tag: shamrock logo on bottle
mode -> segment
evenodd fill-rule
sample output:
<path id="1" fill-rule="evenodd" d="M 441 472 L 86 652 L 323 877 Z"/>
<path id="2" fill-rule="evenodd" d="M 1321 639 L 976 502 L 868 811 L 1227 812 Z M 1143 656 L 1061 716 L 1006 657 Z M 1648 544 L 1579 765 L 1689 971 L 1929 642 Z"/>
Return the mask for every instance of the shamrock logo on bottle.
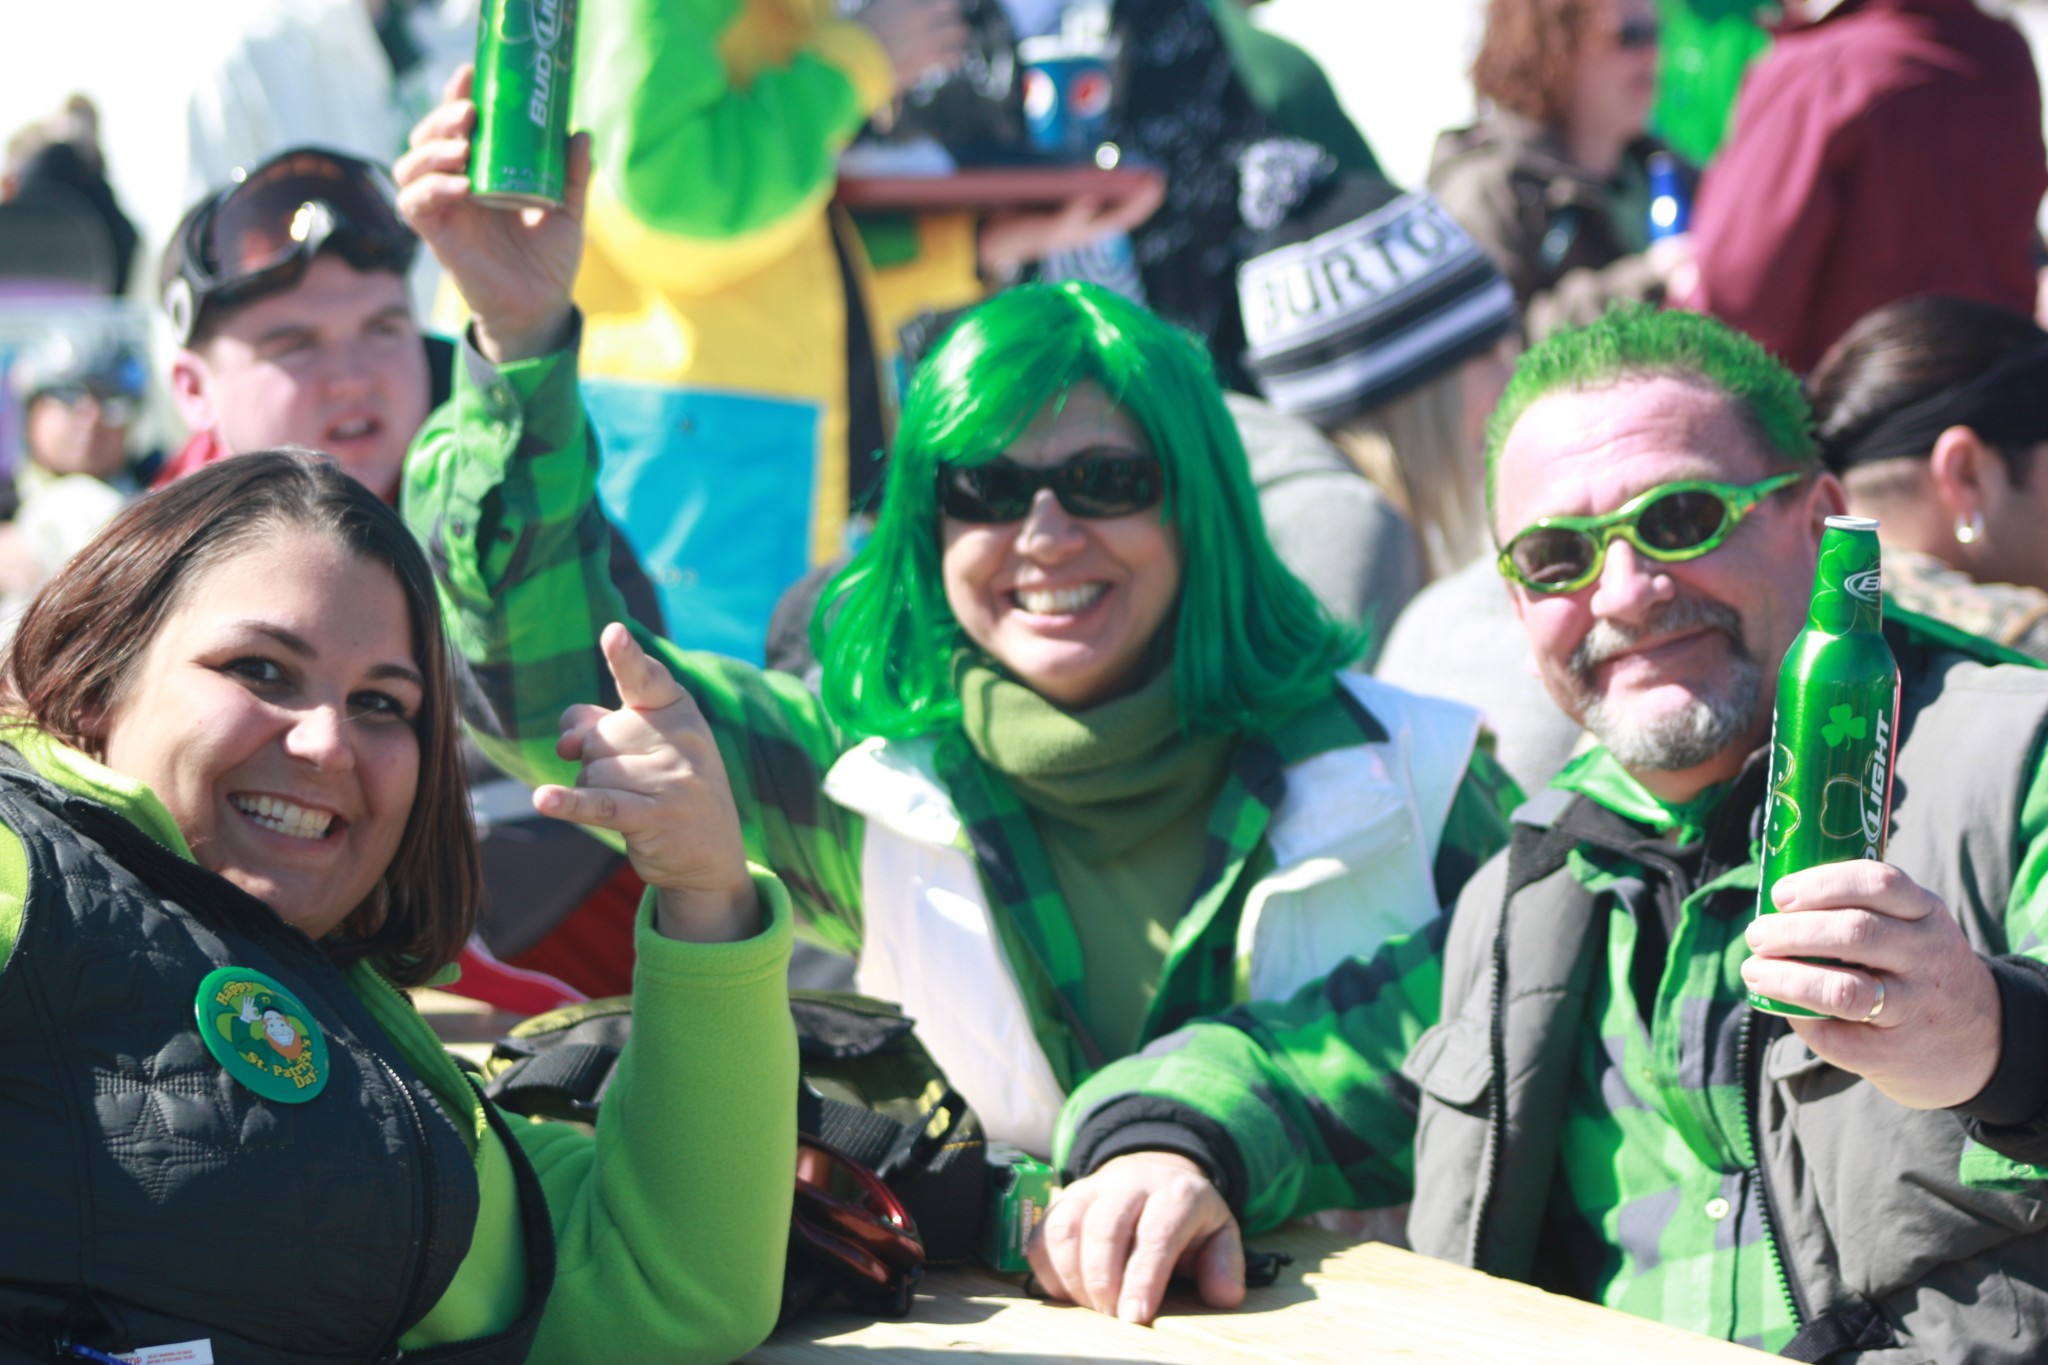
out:
<path id="1" fill-rule="evenodd" d="M 1867 733 L 1867 721 L 1865 717 L 1855 715 L 1852 707 L 1846 704 L 1839 704 L 1829 708 L 1829 721 L 1822 725 L 1822 737 L 1829 748 L 1836 748 L 1847 739 L 1863 740 Z"/>

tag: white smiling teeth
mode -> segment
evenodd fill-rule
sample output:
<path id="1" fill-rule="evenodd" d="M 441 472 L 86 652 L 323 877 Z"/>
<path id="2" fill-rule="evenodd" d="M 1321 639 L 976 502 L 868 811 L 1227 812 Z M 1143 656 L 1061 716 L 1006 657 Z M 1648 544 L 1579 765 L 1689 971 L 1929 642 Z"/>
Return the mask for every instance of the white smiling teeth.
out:
<path id="1" fill-rule="evenodd" d="M 338 424 L 332 429 L 335 436 L 344 439 L 352 439 L 368 434 L 374 424 L 370 419 L 364 418 Z"/>
<path id="2" fill-rule="evenodd" d="M 1024 611 L 1037 615 L 1061 615 L 1077 613 L 1091 605 L 1106 591 L 1106 584 L 1092 583 L 1070 588 L 1045 590 L 1037 589 L 1018 589 L 1014 594 L 1017 603 Z"/>
<path id="3" fill-rule="evenodd" d="M 249 797 L 238 796 L 231 799 L 233 805 L 268 829 L 297 838 L 315 839 L 324 838 L 334 818 L 331 812 L 313 811 L 279 799 L 265 796 Z"/>

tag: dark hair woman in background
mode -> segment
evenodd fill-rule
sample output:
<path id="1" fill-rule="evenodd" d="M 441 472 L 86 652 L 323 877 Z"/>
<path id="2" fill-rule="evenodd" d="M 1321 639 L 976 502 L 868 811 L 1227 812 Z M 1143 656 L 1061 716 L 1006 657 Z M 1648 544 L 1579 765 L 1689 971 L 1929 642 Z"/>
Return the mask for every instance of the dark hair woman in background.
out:
<path id="1" fill-rule="evenodd" d="M 2038 458 L 2048 437 L 2048 336 L 2027 317 L 1991 304 L 1930 295 L 1886 305 L 1865 316 L 1824 356 L 1809 383 L 1823 459 L 1844 480 L 1851 512 L 1880 520 L 1886 594 L 1902 606 L 2048 661 L 2048 474 Z"/>

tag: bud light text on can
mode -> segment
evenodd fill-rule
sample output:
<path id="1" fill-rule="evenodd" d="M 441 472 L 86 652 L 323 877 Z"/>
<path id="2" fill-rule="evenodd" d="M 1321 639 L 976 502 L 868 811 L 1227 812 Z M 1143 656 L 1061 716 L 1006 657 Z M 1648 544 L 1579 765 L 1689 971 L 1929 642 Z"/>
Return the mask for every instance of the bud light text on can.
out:
<path id="1" fill-rule="evenodd" d="M 1690 208 L 1689 199 L 1674 156 L 1665 150 L 1650 153 L 1648 164 L 1650 198 L 1648 236 L 1654 242 L 1684 233 L 1689 229 Z"/>
<path id="2" fill-rule="evenodd" d="M 1758 892 L 1758 914 L 1777 913 L 1770 895 L 1779 878 L 1812 866 L 1853 859 L 1882 860 L 1889 822 L 1899 683 L 1897 664 L 1881 633 L 1881 573 L 1876 520 L 1834 516 L 1826 520 L 1807 623 L 1781 665 L 1774 714 Z M 1750 992 L 1749 1003 L 1760 1010 L 1797 1017 L 1824 1017 Z"/>
<path id="3" fill-rule="evenodd" d="M 479 20 L 474 96 L 478 111 L 470 164 L 471 194 L 480 202 L 497 207 L 515 208 L 560 206 L 566 177 L 576 0 L 484 0 Z"/>

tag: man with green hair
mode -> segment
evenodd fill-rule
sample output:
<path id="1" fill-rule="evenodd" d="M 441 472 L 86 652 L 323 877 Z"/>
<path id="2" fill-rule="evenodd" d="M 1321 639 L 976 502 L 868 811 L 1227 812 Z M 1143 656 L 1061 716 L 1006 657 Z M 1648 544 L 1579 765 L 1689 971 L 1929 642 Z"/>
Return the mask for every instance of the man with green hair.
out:
<path id="1" fill-rule="evenodd" d="M 1696 315 L 1630 310 L 1552 338 L 1526 355 L 1489 431 L 1489 508 L 1513 602 L 1551 695 L 1601 741 L 1516 814 L 1511 847 L 1475 876 L 1445 919 L 1345 964 L 1284 1006 L 1248 1006 L 1177 1032 L 1091 1078 L 1065 1106 L 1057 1153 L 1077 1179 L 1052 1206 L 1032 1258 L 1049 1291 L 1131 1319 L 1148 1320 L 1176 1268 L 1218 1306 L 1243 1297 L 1240 1225 L 1254 1233 L 1307 1209 L 1412 1205 L 1408 1231 L 1416 1249 L 1692 1330 L 1810 1361 L 1897 1346 L 1901 1359 L 2038 1361 L 2048 1334 L 2048 895 L 2048 677 L 1993 646 L 1892 609 L 1885 630 L 1903 675 L 1889 862 L 1833 863 L 1778 882 L 1775 916 L 1756 917 L 1757 847 L 1777 665 L 1803 624 L 1825 517 L 1842 512 L 1842 488 L 1817 465 L 1796 381 L 1749 339 Z M 1792 1021 L 1751 1010 L 1747 990 L 1818 1012 Z"/>

